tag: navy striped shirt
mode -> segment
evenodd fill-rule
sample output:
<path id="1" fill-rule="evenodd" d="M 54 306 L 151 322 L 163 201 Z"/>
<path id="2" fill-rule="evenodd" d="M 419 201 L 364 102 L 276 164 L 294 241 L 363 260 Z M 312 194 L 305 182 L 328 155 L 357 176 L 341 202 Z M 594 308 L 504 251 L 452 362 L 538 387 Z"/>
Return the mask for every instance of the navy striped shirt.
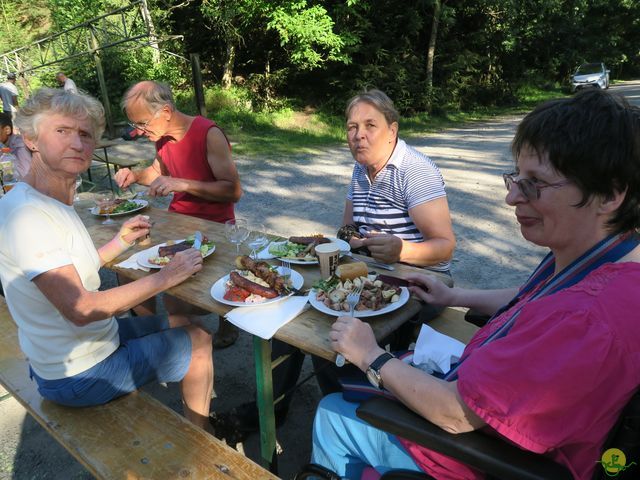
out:
<path id="1" fill-rule="evenodd" d="M 379 172 L 372 183 L 367 174 L 366 168 L 356 162 L 347 196 L 353 205 L 353 221 L 363 234 L 368 228 L 395 235 L 404 240 L 414 242 L 421 242 L 425 239 L 409 216 L 409 210 L 421 204 L 446 196 L 444 180 L 438 168 L 430 158 L 410 147 L 403 140 L 399 140 L 391 157 L 384 168 Z M 446 261 L 427 267 L 433 270 L 442 272 L 450 270 L 450 262 Z"/>

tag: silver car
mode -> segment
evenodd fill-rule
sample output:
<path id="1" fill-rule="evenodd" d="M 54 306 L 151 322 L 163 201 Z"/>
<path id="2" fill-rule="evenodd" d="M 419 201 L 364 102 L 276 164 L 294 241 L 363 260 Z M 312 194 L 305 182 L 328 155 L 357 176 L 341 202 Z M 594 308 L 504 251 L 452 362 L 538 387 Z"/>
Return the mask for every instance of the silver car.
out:
<path id="1" fill-rule="evenodd" d="M 597 87 L 603 89 L 609 88 L 609 78 L 610 70 L 607 69 L 604 63 L 585 63 L 580 66 L 572 77 L 572 93 L 584 87 Z"/>

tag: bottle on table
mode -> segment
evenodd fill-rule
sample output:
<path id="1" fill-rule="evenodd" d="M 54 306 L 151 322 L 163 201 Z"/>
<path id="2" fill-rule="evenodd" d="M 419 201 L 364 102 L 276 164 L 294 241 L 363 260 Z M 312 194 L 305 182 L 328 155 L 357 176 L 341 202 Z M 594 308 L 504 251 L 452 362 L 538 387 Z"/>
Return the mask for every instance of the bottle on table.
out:
<path id="1" fill-rule="evenodd" d="M 11 190 L 11 189 L 19 179 L 14 167 L 17 160 L 16 156 L 11 151 L 10 147 L 2 147 L 0 150 L 0 182 L 2 185 L 3 192 L 6 193 Z"/>

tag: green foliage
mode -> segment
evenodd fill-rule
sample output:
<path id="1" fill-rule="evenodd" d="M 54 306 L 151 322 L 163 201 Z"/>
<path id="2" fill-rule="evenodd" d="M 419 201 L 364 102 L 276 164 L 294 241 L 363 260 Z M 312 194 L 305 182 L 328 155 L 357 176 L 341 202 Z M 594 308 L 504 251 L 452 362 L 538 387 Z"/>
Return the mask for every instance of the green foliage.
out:
<path id="1" fill-rule="evenodd" d="M 129 2 L 126 0 L 46 0 L 51 14 L 53 31 L 60 31 L 65 30 L 85 21 L 120 7 L 126 6 Z"/>
<path id="2" fill-rule="evenodd" d="M 23 2 L 15 0 L 0 0 L 0 52 L 7 52 L 24 46 L 25 42 L 30 42 L 45 32 L 49 26 L 49 11 L 46 4 L 47 0 L 35 0 L 28 2 Z"/>
<path id="3" fill-rule="evenodd" d="M 260 115 L 283 117 L 291 106 L 310 107 L 320 116 L 340 118 L 347 98 L 365 88 L 377 87 L 388 93 L 404 116 L 423 117 L 433 123 L 435 116 L 448 118 L 462 110 L 483 113 L 549 94 L 561 94 L 577 65 L 586 61 L 604 61 L 611 69 L 611 80 L 640 75 L 640 2 L 629 0 L 510 0 L 442 1 L 436 40 L 432 86 L 427 85 L 427 51 L 434 22 L 434 0 L 220 0 L 147 0 L 162 47 L 188 58 L 189 52 L 199 52 L 207 85 L 219 84 L 225 64 L 235 86 L 228 94 L 219 89 L 208 89 L 207 102 L 220 105 L 220 111 L 234 110 L 229 116 L 230 122 L 248 122 L 243 131 L 265 122 Z M 0 0 L 0 48 L 6 51 L 63 30 L 113 9 L 131 4 L 127 0 Z M 180 57 L 164 54 L 160 63 L 155 63 L 151 50 L 131 42 L 100 53 L 113 107 L 128 84 L 147 78 L 169 82 L 187 109 L 193 109 L 190 93 L 191 74 L 189 64 Z M 54 72 L 62 69 L 85 90 L 100 95 L 92 57 L 85 56 L 40 69 L 30 81 L 32 89 L 36 84 L 55 85 Z M 232 67 L 226 55 L 235 49 Z M 298 134 L 313 143 L 313 134 Z M 335 138 L 333 134 L 322 134 L 321 138 Z"/>
<path id="4" fill-rule="evenodd" d="M 292 64 L 303 69 L 315 69 L 326 61 L 340 61 L 348 64 L 350 60 L 348 56 L 342 53 L 345 42 L 341 37 L 333 32 L 334 22 L 328 14 L 326 9 L 318 5 L 308 7 L 305 0 L 294 2 L 287 2 L 286 5 L 277 7 L 270 15 L 270 20 L 266 27 L 278 31 L 280 39 L 280 44 L 290 55 Z"/>

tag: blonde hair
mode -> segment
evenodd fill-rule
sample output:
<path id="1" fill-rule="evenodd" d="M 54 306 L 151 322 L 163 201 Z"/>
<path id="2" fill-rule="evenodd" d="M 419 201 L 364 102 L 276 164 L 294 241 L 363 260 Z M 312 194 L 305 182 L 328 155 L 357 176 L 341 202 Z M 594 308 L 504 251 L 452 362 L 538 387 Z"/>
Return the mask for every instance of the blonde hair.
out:
<path id="1" fill-rule="evenodd" d="M 93 134 L 96 141 L 102 136 L 105 128 L 104 108 L 98 100 L 84 93 L 72 93 L 61 89 L 43 88 L 35 92 L 21 107 L 17 113 L 14 124 L 20 130 L 22 134 L 30 138 L 37 139 L 39 125 L 49 113 L 90 120 L 93 128 Z"/>

